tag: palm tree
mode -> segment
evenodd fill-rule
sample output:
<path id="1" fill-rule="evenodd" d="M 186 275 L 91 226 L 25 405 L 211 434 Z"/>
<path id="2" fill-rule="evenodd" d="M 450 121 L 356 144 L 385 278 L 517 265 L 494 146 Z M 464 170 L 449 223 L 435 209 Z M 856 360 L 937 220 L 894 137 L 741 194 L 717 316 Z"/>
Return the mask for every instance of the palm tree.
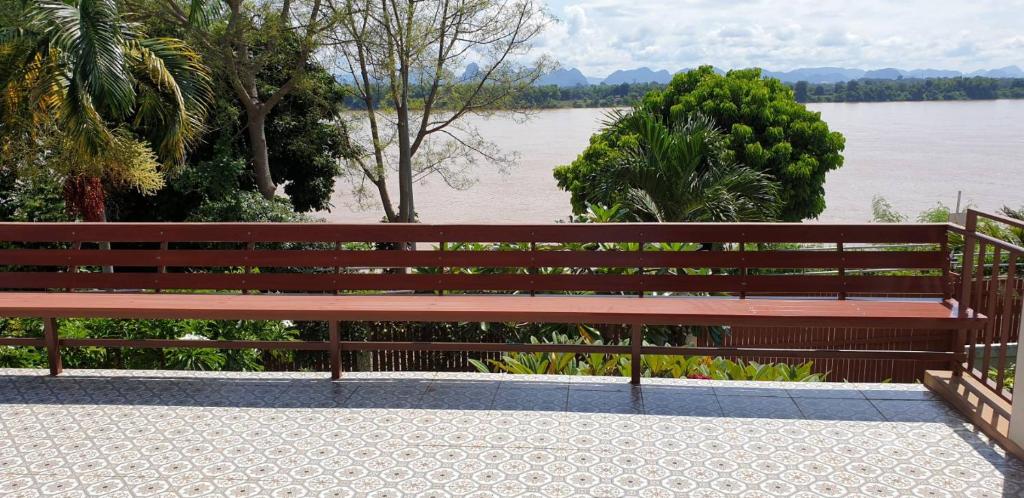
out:
<path id="1" fill-rule="evenodd" d="M 612 113 L 606 125 L 612 127 L 624 140 L 633 142 L 625 151 L 620 162 L 621 172 L 630 188 L 623 197 L 627 208 L 642 221 L 675 222 L 710 222 L 765 221 L 774 219 L 778 203 L 778 186 L 770 176 L 731 161 L 725 142 L 725 137 L 714 125 L 712 120 L 700 115 L 691 116 L 681 123 L 673 126 L 666 125 L 661 117 L 643 108 L 639 108 L 627 113 Z"/>
<path id="2" fill-rule="evenodd" d="M 164 171 L 183 164 L 186 151 L 199 137 L 211 93 L 208 73 L 195 53 L 179 40 L 168 38 L 148 38 L 134 25 L 126 22 L 116 0 L 31 0 L 12 4 L 22 6 L 12 26 L 4 26 L 0 32 L 0 132 L 6 149 L 17 143 L 40 145 L 35 152 L 62 178 L 69 210 L 91 222 L 105 219 L 103 185 L 134 188 L 147 193 L 162 187 Z"/>

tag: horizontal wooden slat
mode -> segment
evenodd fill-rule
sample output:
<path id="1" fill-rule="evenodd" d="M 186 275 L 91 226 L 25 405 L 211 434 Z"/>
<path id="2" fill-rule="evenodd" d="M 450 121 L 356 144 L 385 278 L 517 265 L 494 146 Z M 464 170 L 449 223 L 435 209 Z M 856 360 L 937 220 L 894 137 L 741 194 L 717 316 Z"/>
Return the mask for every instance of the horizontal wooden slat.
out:
<path id="1" fill-rule="evenodd" d="M 74 339 L 59 339 L 60 347 L 108 347 L 131 348 L 199 348 L 232 349 L 287 350 L 322 351 L 330 350 L 329 343 L 324 341 L 254 341 L 232 340 L 198 340 L 176 339 L 132 339 L 98 338 Z"/>
<path id="2" fill-rule="evenodd" d="M 127 267 L 238 267 L 245 266 L 268 267 L 517 267 L 587 267 L 631 268 L 640 266 L 650 268 L 782 268 L 786 269 L 881 268 L 917 269 L 942 267 L 946 261 L 941 251 L 801 251 L 797 250 L 775 251 L 461 251 L 424 250 L 420 251 L 376 250 L 355 251 L 303 250 L 110 250 L 12 249 L 0 251 L 0 264 L 54 266 L 109 265 Z"/>
<path id="3" fill-rule="evenodd" d="M 969 216 L 973 214 L 979 217 L 984 218 L 1017 228 L 1024 229 L 1024 220 L 1017 219 L 997 213 L 984 212 L 968 207 L 967 212 Z"/>
<path id="4" fill-rule="evenodd" d="M 441 322 L 485 321 L 495 322 L 526 321 L 537 323 L 594 323 L 666 325 L 701 325 L 827 327 L 876 327 L 918 329 L 980 328 L 984 319 L 958 318 L 955 309 L 939 301 L 794 300 L 656 297 L 641 299 L 623 296 L 360 296 L 179 294 L 47 293 L 0 292 L 0 316 L 21 317 L 91 318 L 96 317 L 162 319 L 192 318 L 207 319 L 382 321 L 418 321 Z"/>
<path id="5" fill-rule="evenodd" d="M 22 338 L 4 337 L 0 337 L 0 345 L 7 346 L 26 346 L 45 347 L 45 340 L 42 338 Z"/>
<path id="6" fill-rule="evenodd" d="M 414 242 L 692 242 L 836 243 L 941 243 L 946 237 L 947 224 L 891 224 L 845 225 L 806 223 L 719 224 L 703 223 L 635 223 L 511 225 L 340 224 L 201 223 L 0 223 L 0 241 L 25 242 L 96 242 L 100 241 L 123 242 Z"/>
<path id="7" fill-rule="evenodd" d="M 484 343 L 452 342 L 350 341 L 340 341 L 341 349 L 353 351 L 461 351 L 484 352 L 526 352 L 589 353 L 624 354 L 630 351 L 629 346 L 619 346 L 584 344 L 548 344 L 542 343 L 534 344 Z"/>
<path id="8" fill-rule="evenodd" d="M 0 273 L 0 289 L 170 289 L 193 290 L 259 290 L 320 292 L 342 290 L 380 291 L 391 290 L 429 291 L 440 290 L 484 291 L 584 291 L 607 292 L 662 291 L 687 292 L 737 292 L 824 293 L 833 292 L 931 294 L 942 294 L 943 288 L 942 277 L 914 276 L 844 276 L 784 275 L 617 275 L 595 274 L 515 275 L 465 274 L 285 274 L 155 273 L 114 273 L 21 272 L 17 273 Z"/>
<path id="9" fill-rule="evenodd" d="M 816 349 L 749 348 L 729 347 L 674 347 L 646 346 L 641 349 L 642 354 L 680 355 L 691 356 L 761 357 L 828 359 L 875 359 L 898 360 L 938 361 L 949 361 L 954 359 L 954 352 L 916 351 Z"/>
<path id="10" fill-rule="evenodd" d="M 829 358 L 946 361 L 954 358 L 953 352 L 914 351 L 768 348 L 644 346 L 641 350 L 642 354 L 698 356 L 810 358 L 817 359 Z M 343 341 L 339 343 L 342 350 L 353 351 L 461 351 L 484 352 L 534 352 L 627 354 L 631 351 L 629 346 L 594 345 L 588 344 L 519 344 L 497 343 L 441 342 Z M 136 339 L 88 338 L 84 339 L 63 339 L 59 341 L 61 347 L 173 348 L 199 348 L 325 351 L 330 350 L 330 343 L 323 341 L 246 341 L 163 339 Z M 11 341 L 9 345 L 22 345 L 43 346 L 42 339 Z M 5 344 L 4 339 L 0 337 L 0 344 Z"/>

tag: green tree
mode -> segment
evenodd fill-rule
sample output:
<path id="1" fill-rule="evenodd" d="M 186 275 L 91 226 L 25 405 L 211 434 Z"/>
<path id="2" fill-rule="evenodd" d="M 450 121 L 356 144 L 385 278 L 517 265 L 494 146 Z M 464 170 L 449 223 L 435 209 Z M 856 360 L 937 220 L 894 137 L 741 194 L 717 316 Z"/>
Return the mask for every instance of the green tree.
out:
<path id="1" fill-rule="evenodd" d="M 793 91 L 776 79 L 762 79 L 758 69 L 734 70 L 723 76 L 716 74 L 709 65 L 676 76 L 666 89 L 650 91 L 644 98 L 643 107 L 660 116 L 669 127 L 684 123 L 697 113 L 706 116 L 726 131 L 725 146 L 727 159 L 768 175 L 779 184 L 777 219 L 793 221 L 816 217 L 825 209 L 824 184 L 826 173 L 843 165 L 844 136 L 829 129 L 818 113 L 810 111 L 795 101 Z M 572 164 L 556 168 L 555 173 L 559 186 L 572 194 L 572 206 L 575 213 L 585 212 L 588 204 L 611 204 L 624 187 L 613 174 L 626 151 L 635 142 L 614 128 L 607 128 L 591 137 L 590 144 Z"/>
<path id="2" fill-rule="evenodd" d="M 281 220 L 281 208 L 301 213 L 330 209 L 336 178 L 342 173 L 341 162 L 351 155 L 352 147 L 344 118 L 346 90 L 328 71 L 314 61 L 309 61 L 304 71 L 303 83 L 292 90 L 275 106 L 266 121 L 269 166 L 275 185 L 282 186 L 287 199 L 279 196 L 262 202 L 250 193 L 258 189 L 250 163 L 250 149 L 246 128 L 248 120 L 229 84 L 219 81 L 214 87 L 214 98 L 208 123 L 210 130 L 189 157 L 189 167 L 168 179 L 167 185 L 153 196 L 143 196 L 133 192 L 119 193 L 111 198 L 112 219 L 123 221 L 183 221 L 222 211 L 230 217 L 220 221 L 262 221 Z M 284 52 L 276 63 L 267 63 L 256 79 L 258 88 L 277 88 L 289 74 L 281 67 L 289 62 Z M 245 213 L 259 214 L 265 212 L 275 214 L 269 219 L 243 217 Z M 207 205 L 224 206 L 244 205 L 246 209 L 236 212 Z"/>
<path id="3" fill-rule="evenodd" d="M 217 78 L 230 88 L 246 122 L 244 130 L 254 182 L 259 192 L 268 200 L 273 200 L 278 188 L 271 166 L 268 123 L 274 110 L 289 95 L 307 82 L 308 70 L 324 45 L 324 36 L 345 13 L 340 6 L 320 0 L 287 0 L 283 2 L 249 2 L 241 0 L 191 0 L 182 2 L 172 0 L 153 2 L 154 14 L 182 31 L 201 48 L 204 58 L 216 70 Z M 274 71 L 275 79 L 261 78 L 269 71 Z"/>
<path id="4" fill-rule="evenodd" d="M 0 90 L 4 104 L 0 108 L 0 134 L 3 141 L 3 168 L 20 170 L 19 175 L 39 174 L 39 168 L 61 179 L 69 209 L 93 222 L 105 219 L 104 183 L 116 187 L 130 187 L 149 194 L 164 185 L 163 171 L 183 165 L 186 151 L 199 138 L 209 96 L 209 78 L 197 54 L 182 42 L 171 38 L 150 38 L 133 23 L 128 23 L 115 0 L 73 0 L 65 2 L 35 0 L 28 2 L 4 2 L 4 6 L 17 12 L 13 19 L 5 17 L 0 38 Z"/>
<path id="5" fill-rule="evenodd" d="M 794 87 L 795 97 L 796 101 L 800 103 L 804 103 L 808 102 L 809 96 L 809 85 L 807 81 L 798 81 Z"/>
<path id="6" fill-rule="evenodd" d="M 774 216 L 777 197 L 777 186 L 767 175 L 732 162 L 725 143 L 727 138 L 717 130 L 711 120 L 700 115 L 693 115 L 684 122 L 667 125 L 660 116 L 645 109 L 639 109 L 627 114 L 617 114 L 609 125 L 620 135 L 633 142 L 622 154 L 615 176 L 620 178 L 625 187 L 620 201 L 641 221 L 674 222 L 692 221 L 707 222 L 729 222 L 743 220 L 771 220 Z"/>
<path id="7" fill-rule="evenodd" d="M 508 165 L 512 161 L 465 119 L 469 115 L 490 114 L 500 109 L 521 110 L 519 97 L 530 89 L 536 80 L 550 68 L 550 61 L 544 56 L 525 68 L 518 59 L 527 54 L 550 20 L 542 4 L 529 0 L 346 0 L 340 28 L 333 36 L 341 70 L 350 78 L 355 94 L 359 97 L 369 130 L 367 151 L 352 162 L 376 189 L 389 222 L 416 222 L 414 185 L 430 175 L 440 175 L 448 185 L 464 188 L 472 184 L 463 177 L 464 169 L 482 158 L 494 164 Z M 387 179 L 397 169 L 398 203 L 393 203 Z M 476 71 L 465 71 L 471 62 Z"/>

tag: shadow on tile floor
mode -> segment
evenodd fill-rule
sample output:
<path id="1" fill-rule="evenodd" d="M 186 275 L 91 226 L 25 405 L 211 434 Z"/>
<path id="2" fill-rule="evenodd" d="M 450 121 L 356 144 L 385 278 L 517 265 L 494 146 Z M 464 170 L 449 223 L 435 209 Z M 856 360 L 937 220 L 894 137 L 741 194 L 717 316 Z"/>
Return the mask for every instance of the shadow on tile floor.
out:
<path id="1" fill-rule="evenodd" d="M 511 377 L 503 380 L 437 377 L 431 374 L 422 377 L 346 378 L 333 382 L 319 378 L 203 377 L 195 375 L 169 376 L 124 375 L 111 377 L 67 375 L 55 378 L 38 375 L 0 375 L 0 404 L 73 404 L 263 408 L 399 408 L 408 409 L 540 411 L 678 416 L 818 420 L 925 422 L 957 424 L 965 423 L 958 414 L 927 391 L 902 389 L 810 388 L 788 389 L 772 383 L 760 388 L 746 383 L 732 386 L 722 381 L 674 385 L 668 383 L 646 384 L 637 388 L 620 379 L 575 381 L 535 381 Z"/>

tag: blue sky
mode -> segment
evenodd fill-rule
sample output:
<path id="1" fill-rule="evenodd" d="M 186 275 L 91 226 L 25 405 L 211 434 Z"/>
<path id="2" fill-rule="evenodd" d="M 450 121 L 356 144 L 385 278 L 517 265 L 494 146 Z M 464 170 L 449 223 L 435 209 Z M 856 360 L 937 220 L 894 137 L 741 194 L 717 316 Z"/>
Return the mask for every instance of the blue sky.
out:
<path id="1" fill-rule="evenodd" d="M 644 66 L 672 71 L 707 63 L 726 68 L 758 66 L 780 71 L 809 66 L 838 66 L 871 69 L 886 67 L 951 69 L 965 71 L 1024 64 L 1024 0 L 888 0 L 547 0 L 550 12 L 560 21 L 547 30 L 536 49 L 555 57 L 565 67 L 577 67 L 589 76 L 604 76 L 616 69 Z"/>

